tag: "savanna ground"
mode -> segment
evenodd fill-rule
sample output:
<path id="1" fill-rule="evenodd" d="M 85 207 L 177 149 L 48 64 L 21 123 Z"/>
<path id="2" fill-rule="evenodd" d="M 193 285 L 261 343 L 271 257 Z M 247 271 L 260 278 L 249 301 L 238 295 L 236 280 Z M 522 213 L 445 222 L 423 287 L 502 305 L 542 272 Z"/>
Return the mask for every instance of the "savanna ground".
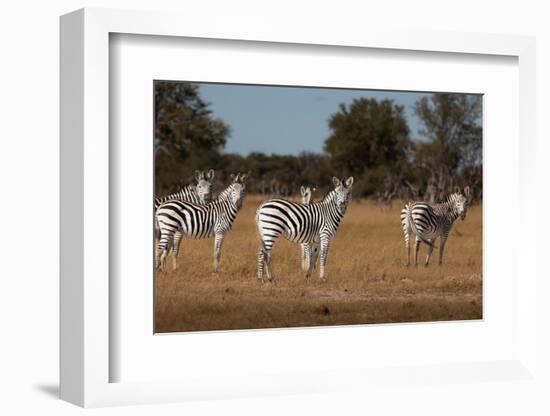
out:
<path id="1" fill-rule="evenodd" d="M 157 273 L 155 283 L 155 314 L 156 332 L 168 332 L 358 324 L 482 319 L 482 210 L 480 205 L 470 207 L 465 221 L 456 221 L 446 246 L 443 266 L 437 266 L 438 248 L 434 249 L 429 268 L 423 266 L 427 248 L 421 245 L 418 268 L 405 266 L 406 254 L 399 217 L 401 204 L 395 201 L 391 208 L 362 200 L 351 203 L 329 251 L 326 281 L 319 281 L 318 269 L 308 281 L 301 272 L 300 245 L 281 239 L 277 242 L 272 255 L 275 284 L 259 285 L 257 278 L 257 255 L 259 246 L 254 219 L 261 196 L 248 196 L 223 247 L 220 274 L 213 274 L 213 240 L 183 240 L 178 260 L 178 269 L 173 272 L 169 258 L 166 272 Z"/>

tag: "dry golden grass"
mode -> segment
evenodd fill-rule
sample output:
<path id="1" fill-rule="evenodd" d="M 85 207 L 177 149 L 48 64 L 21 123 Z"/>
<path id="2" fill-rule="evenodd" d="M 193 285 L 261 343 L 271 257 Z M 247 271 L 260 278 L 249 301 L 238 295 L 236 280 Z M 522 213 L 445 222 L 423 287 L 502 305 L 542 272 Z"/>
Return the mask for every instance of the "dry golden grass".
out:
<path id="1" fill-rule="evenodd" d="M 176 271 L 172 271 L 170 259 L 166 262 L 168 271 L 157 274 L 155 282 L 156 332 L 166 332 L 379 323 L 482 319 L 482 206 L 470 207 L 466 220 L 456 222 L 447 243 L 443 266 L 437 266 L 438 249 L 434 250 L 429 268 L 422 267 L 426 252 L 425 245 L 420 248 L 419 267 L 405 267 L 406 255 L 399 218 L 400 204 L 394 203 L 391 208 L 364 201 L 354 201 L 350 206 L 329 251 L 326 281 L 320 283 L 317 270 L 309 280 L 305 279 L 300 267 L 300 245 L 281 239 L 276 243 L 273 254 L 273 267 L 276 283 L 260 286 L 257 280 L 257 254 L 259 246 L 254 219 L 255 211 L 261 200 L 259 196 L 248 196 L 235 222 L 233 231 L 226 238 L 222 252 L 221 272 L 217 275 L 213 273 L 213 240 L 183 240 Z"/>

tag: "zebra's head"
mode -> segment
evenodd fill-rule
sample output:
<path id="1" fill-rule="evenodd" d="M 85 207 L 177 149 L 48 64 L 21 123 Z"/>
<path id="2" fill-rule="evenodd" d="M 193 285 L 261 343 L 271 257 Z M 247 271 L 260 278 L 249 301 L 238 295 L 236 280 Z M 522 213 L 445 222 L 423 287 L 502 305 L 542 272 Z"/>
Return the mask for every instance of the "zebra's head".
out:
<path id="1" fill-rule="evenodd" d="M 348 204 L 351 199 L 352 195 L 352 187 L 354 180 L 353 175 L 344 180 L 341 180 L 335 177 L 332 178 L 334 189 L 335 201 L 338 208 L 341 212 L 345 212 Z"/>
<path id="2" fill-rule="evenodd" d="M 248 174 L 237 173 L 237 175 L 231 175 L 232 179 L 232 183 L 229 187 L 229 195 L 231 200 L 236 206 L 240 208 L 245 197 L 246 193 L 246 183 L 248 176 Z"/>
<path id="3" fill-rule="evenodd" d="M 306 205 L 310 203 L 313 193 L 314 191 L 315 193 L 316 188 L 314 187 L 306 186 L 308 187 L 301 186 L 300 190 L 302 197 L 302 203 Z"/>
<path id="4" fill-rule="evenodd" d="M 457 214 L 463 222 L 465 219 L 467 210 L 471 197 L 470 191 L 470 187 L 466 186 L 462 192 L 457 186 L 454 193 L 451 196 L 451 201 L 454 206 L 455 210 Z"/>
<path id="5" fill-rule="evenodd" d="M 195 173 L 196 189 L 197 195 L 201 204 L 206 204 L 210 202 L 212 198 L 212 182 L 214 178 L 214 171 L 215 170 L 211 169 L 207 172 L 205 172 L 196 170 Z"/>

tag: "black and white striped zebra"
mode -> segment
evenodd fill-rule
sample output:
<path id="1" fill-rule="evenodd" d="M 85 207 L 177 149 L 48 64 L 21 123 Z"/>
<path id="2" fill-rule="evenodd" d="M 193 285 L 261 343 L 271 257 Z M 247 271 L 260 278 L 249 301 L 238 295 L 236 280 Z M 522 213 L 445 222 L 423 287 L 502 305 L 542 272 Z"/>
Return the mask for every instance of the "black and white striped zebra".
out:
<path id="1" fill-rule="evenodd" d="M 170 200 L 183 200 L 199 204 L 205 204 L 211 201 L 212 197 L 212 183 L 215 173 L 213 169 L 211 169 L 207 172 L 195 170 L 195 178 L 196 184 L 184 186 L 178 191 L 169 195 L 155 198 L 155 211 L 163 203 Z"/>
<path id="2" fill-rule="evenodd" d="M 203 205 L 211 201 L 212 197 L 212 184 L 215 174 L 214 170 L 212 168 L 207 172 L 196 170 L 195 173 L 195 180 L 196 184 L 183 186 L 179 191 L 162 197 L 155 198 L 154 204 L 155 212 L 162 203 L 172 200 L 183 200 Z M 160 238 L 160 231 L 157 223 L 155 219 L 155 234 L 156 238 Z"/>
<path id="3" fill-rule="evenodd" d="M 271 199 L 263 202 L 259 207 L 256 213 L 256 222 L 261 245 L 258 256 L 258 278 L 261 284 L 263 280 L 264 269 L 269 280 L 273 281 L 271 266 L 271 255 L 274 243 L 278 237 L 282 236 L 288 240 L 299 243 L 320 243 L 320 278 L 325 279 L 325 268 L 329 246 L 337 231 L 340 223 L 345 213 L 352 195 L 353 176 L 343 181 L 333 176 L 334 187 L 321 201 L 312 203 L 308 205 L 283 199 Z"/>
<path id="4" fill-rule="evenodd" d="M 231 184 L 215 199 L 204 205 L 201 205 L 186 201 L 171 200 L 161 204 L 157 210 L 156 217 L 160 230 L 160 239 L 156 255 L 156 268 L 163 271 L 165 264 L 165 259 L 172 240 L 174 247 L 172 251 L 174 268 L 177 267 L 176 259 L 179 251 L 180 240 L 175 241 L 175 235 L 177 231 L 183 236 L 195 239 L 209 238 L 214 237 L 214 271 L 218 272 L 219 268 L 222 244 L 225 237 L 230 231 L 234 221 L 245 197 L 247 175 L 238 173 L 233 179 Z"/>
<path id="5" fill-rule="evenodd" d="M 428 253 L 424 266 L 428 266 L 431 255 L 433 251 L 436 238 L 440 237 L 439 258 L 439 264 L 441 266 L 446 242 L 453 224 L 457 218 L 465 219 L 468 205 L 470 201 L 470 189 L 468 185 L 462 192 L 459 188 L 456 188 L 454 193 L 450 194 L 447 198 L 445 202 L 438 204 L 433 204 L 425 202 L 410 202 L 401 210 L 401 220 L 407 253 L 407 266 L 410 266 L 410 240 L 411 232 L 416 236 L 414 258 L 414 264 L 418 266 L 418 253 L 421 241 L 428 246 Z"/>
<path id="6" fill-rule="evenodd" d="M 302 270 L 306 273 L 306 277 L 309 277 L 314 269 L 316 264 L 320 248 L 320 244 L 317 242 L 310 243 L 301 243 L 301 252 Z M 316 188 L 308 186 L 307 187 L 301 186 L 300 190 L 302 197 L 301 202 L 305 205 L 309 205 L 314 192 L 315 192 Z"/>

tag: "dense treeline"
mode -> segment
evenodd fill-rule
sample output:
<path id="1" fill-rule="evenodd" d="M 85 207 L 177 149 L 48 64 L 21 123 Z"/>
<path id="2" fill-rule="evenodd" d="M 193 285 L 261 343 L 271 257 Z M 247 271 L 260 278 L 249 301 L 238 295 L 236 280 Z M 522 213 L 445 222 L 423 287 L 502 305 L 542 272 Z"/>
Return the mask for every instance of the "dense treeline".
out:
<path id="1" fill-rule="evenodd" d="M 250 172 L 249 192 L 286 196 L 297 193 L 302 184 L 316 185 L 322 193 L 328 185 L 330 176 L 355 175 L 354 194 L 387 202 L 395 198 L 437 201 L 456 186 L 470 185 L 476 199 L 481 199 L 482 181 L 482 150 L 481 97 L 473 95 L 438 93 L 418 101 L 413 109 L 423 124 L 422 137 L 412 140 L 403 107 L 390 100 L 380 100 L 361 98 L 335 109 L 329 121 L 330 136 L 324 139 L 324 154 L 302 153 L 298 155 L 251 153 L 246 156 L 224 153 L 223 149 L 231 128 L 222 120 L 214 116 L 200 95 L 199 87 L 192 83 L 157 81 L 155 85 L 155 152 L 156 194 L 162 195 L 190 182 L 196 169 L 215 168 L 218 190 L 231 172 Z"/>

